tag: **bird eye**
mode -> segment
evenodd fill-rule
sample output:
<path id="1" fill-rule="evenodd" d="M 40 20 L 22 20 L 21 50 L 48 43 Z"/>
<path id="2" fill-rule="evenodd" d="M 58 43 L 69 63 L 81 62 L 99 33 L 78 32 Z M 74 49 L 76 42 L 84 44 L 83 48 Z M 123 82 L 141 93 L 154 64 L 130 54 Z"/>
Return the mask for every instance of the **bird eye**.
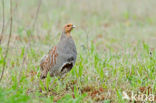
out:
<path id="1" fill-rule="evenodd" d="M 70 25 L 67 25 L 67 27 L 70 27 Z"/>

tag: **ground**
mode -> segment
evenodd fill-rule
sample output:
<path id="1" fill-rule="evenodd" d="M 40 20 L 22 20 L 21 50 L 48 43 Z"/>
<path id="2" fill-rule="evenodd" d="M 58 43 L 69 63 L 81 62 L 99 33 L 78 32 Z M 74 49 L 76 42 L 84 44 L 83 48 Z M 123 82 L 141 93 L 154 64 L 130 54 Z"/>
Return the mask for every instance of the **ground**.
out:
<path id="1" fill-rule="evenodd" d="M 151 93 L 156 96 L 156 28 L 156 14 L 155 7 L 156 1 L 154 0 L 111 0 L 59 0 L 42 0 L 37 17 L 36 14 L 39 3 L 38 0 L 13 0 L 13 29 L 9 51 L 6 63 L 6 67 L 3 78 L 0 84 L 0 102 L 5 103 L 22 103 L 20 102 L 36 103 L 56 102 L 60 103 L 64 102 L 69 103 L 91 103 L 97 102 L 110 103 L 122 103 L 139 101 L 138 98 L 135 100 L 130 100 L 122 99 L 124 91 L 131 97 L 132 93 L 139 94 L 146 94 L 148 97 Z M 72 23 L 78 27 L 72 31 L 72 36 L 75 41 L 78 53 L 77 60 L 75 65 L 71 72 L 68 73 L 65 78 L 61 79 L 58 77 L 52 78 L 49 76 L 44 80 L 40 80 L 39 75 L 40 77 L 39 64 L 41 59 L 58 41 L 62 31 L 63 26 L 68 23 Z M 2 67 L 5 50 L 9 32 L 9 0 L 5 0 L 5 30 L 2 43 L 0 46 L 0 68 Z M 2 5 L 0 5 L 0 28 L 2 28 Z M 0 69 L 0 73 L 3 71 Z"/>

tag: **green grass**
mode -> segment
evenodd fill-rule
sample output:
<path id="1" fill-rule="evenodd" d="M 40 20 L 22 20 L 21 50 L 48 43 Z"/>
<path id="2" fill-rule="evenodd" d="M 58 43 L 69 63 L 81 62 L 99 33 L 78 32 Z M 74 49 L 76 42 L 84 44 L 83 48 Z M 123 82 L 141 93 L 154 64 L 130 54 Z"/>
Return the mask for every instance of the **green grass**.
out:
<path id="1" fill-rule="evenodd" d="M 130 94 L 132 90 L 135 93 L 141 92 L 141 88 L 144 88 L 144 93 L 148 91 L 149 87 L 151 93 L 156 95 L 156 28 L 156 14 L 154 10 L 155 6 L 155 0 L 151 0 L 148 2 L 145 0 L 140 1 L 136 0 L 121 0 L 117 1 L 109 0 L 99 0 L 95 1 L 85 0 L 43 0 L 34 30 L 33 30 L 31 26 L 37 7 L 37 0 L 30 1 L 20 0 L 21 1 L 14 0 L 13 5 L 14 9 L 13 24 L 13 30 L 9 52 L 6 64 L 6 67 L 3 79 L 0 85 L 0 102 L 5 103 L 39 103 L 37 102 L 46 103 L 54 102 L 63 103 L 63 102 L 70 103 L 92 103 L 96 102 L 111 103 L 124 103 L 129 101 L 122 99 L 122 92 L 126 91 Z M 48 52 L 50 48 L 58 42 L 63 26 L 67 23 L 72 23 L 78 26 L 75 30 L 73 30 L 72 35 L 76 43 L 78 54 L 76 64 L 72 70 L 67 75 L 63 80 L 57 77 L 52 78 L 49 76 L 44 80 L 40 80 L 39 76 L 40 76 L 39 64 L 42 57 Z M 3 57 L 4 55 L 9 30 L 7 25 L 4 35 L 5 35 L 0 48 L 0 69 L 4 61 Z M 5 0 L 6 22 L 9 20 L 9 0 Z M 0 13 L 0 29 L 2 25 L 2 13 Z M 0 8 L 2 8 L 1 4 Z"/>

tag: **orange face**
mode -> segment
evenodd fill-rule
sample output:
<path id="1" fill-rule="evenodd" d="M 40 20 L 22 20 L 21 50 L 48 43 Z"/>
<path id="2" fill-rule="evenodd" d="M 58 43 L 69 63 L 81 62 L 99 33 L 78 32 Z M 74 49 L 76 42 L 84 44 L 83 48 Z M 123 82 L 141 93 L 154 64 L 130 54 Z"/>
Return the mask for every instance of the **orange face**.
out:
<path id="1" fill-rule="evenodd" d="M 67 24 L 66 26 L 65 24 L 64 30 L 66 34 L 67 32 L 67 34 L 71 32 L 73 28 L 74 28 L 76 27 L 72 24 Z"/>

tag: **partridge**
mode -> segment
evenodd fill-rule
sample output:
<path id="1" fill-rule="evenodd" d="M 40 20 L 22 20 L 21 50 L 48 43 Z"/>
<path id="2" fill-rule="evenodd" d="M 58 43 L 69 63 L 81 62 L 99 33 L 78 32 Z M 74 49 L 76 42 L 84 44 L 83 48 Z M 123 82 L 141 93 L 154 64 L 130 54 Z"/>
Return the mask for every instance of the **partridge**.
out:
<path id="1" fill-rule="evenodd" d="M 77 52 L 76 48 L 75 43 L 71 35 L 71 31 L 76 27 L 72 24 L 69 24 L 65 25 L 65 26 L 61 35 L 61 37 L 57 45 L 53 47 L 53 48 L 49 50 L 49 53 L 42 58 L 40 63 L 40 67 L 41 73 L 40 78 L 42 79 L 46 78 L 48 72 L 50 72 L 50 76 L 52 77 L 54 76 L 58 76 L 62 77 L 63 76 L 72 69 L 75 64 L 77 56 Z"/>

